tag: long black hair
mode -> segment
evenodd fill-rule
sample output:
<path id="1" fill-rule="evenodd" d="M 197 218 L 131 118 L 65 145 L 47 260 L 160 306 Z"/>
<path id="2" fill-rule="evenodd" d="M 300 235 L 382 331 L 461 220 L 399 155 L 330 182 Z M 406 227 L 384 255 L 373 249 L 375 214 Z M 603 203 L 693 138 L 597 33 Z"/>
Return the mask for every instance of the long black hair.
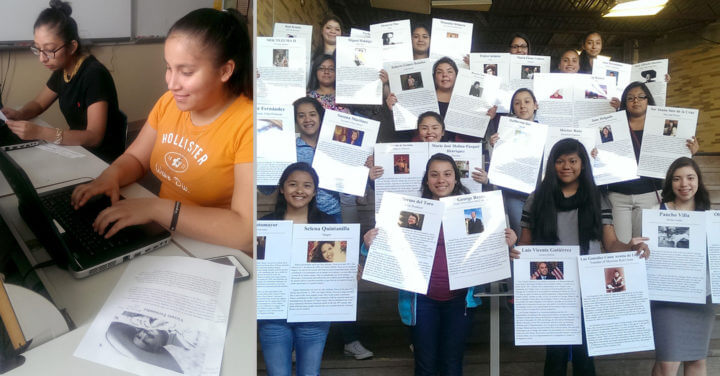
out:
<path id="1" fill-rule="evenodd" d="M 279 190 L 283 189 L 284 184 L 292 173 L 296 171 L 300 171 L 308 173 L 312 178 L 314 185 L 314 192 L 315 194 L 308 204 L 308 223 L 314 223 L 321 219 L 321 212 L 317 207 L 317 193 L 319 181 L 319 178 L 315 170 L 308 164 L 304 162 L 297 162 L 288 166 L 283 172 L 278 183 Z M 279 192 L 273 213 L 273 217 L 278 218 L 284 218 L 287 211 L 287 206 L 288 204 L 282 192 Z"/>
<path id="2" fill-rule="evenodd" d="M 329 261 L 325 259 L 322 254 L 322 246 L 325 244 L 329 244 L 333 247 L 337 246 L 336 245 L 335 241 L 319 241 L 313 249 L 312 252 L 310 262 L 327 262 Z"/>
<path id="3" fill-rule="evenodd" d="M 81 43 L 78 31 L 78 27 L 76 22 L 71 16 L 72 12 L 72 8 L 68 2 L 57 0 L 51 0 L 49 3 L 49 8 L 44 9 L 39 15 L 34 24 L 33 31 L 42 26 L 47 26 L 55 32 L 55 34 L 67 44 L 76 41 L 77 47 L 73 54 L 79 54 L 81 50 Z"/>
<path id="4" fill-rule="evenodd" d="M 559 211 L 564 211 L 566 204 L 575 206 L 578 210 L 578 216 L 579 226 L 578 230 L 581 246 L 586 248 L 589 240 L 600 240 L 602 235 L 600 196 L 594 181 L 591 164 L 585 147 L 576 139 L 567 138 L 559 141 L 552 147 L 547 160 L 544 178 L 535 191 L 530 213 L 532 226 L 532 239 L 534 244 L 555 244 L 558 240 L 558 229 L 557 216 Z M 570 198 L 564 197 L 554 162 L 562 155 L 577 154 L 581 161 L 582 165 L 580 174 L 577 180 L 579 184 L 576 194 Z M 566 202 L 569 198 L 572 202 Z"/>
<path id="5" fill-rule="evenodd" d="M 631 90 L 638 87 L 641 88 L 647 97 L 648 105 L 655 106 L 656 103 L 649 89 L 646 84 L 638 81 L 634 81 L 627 86 L 624 90 L 620 99 L 620 104 L 619 111 L 626 110 L 627 108 L 627 98 L 630 91 Z"/>
<path id="6" fill-rule="evenodd" d="M 579 58 L 580 68 L 579 73 L 592 73 L 592 66 L 590 62 L 590 58 L 584 48 L 585 42 L 589 36 L 593 34 L 597 34 L 602 38 L 601 34 L 598 32 L 593 30 L 586 33 L 583 37 L 580 44 L 581 51 L 579 55 L 580 59 Z"/>
<path id="7" fill-rule="evenodd" d="M 335 66 L 335 56 L 331 55 L 327 55 L 323 54 L 318 56 L 313 60 L 307 90 L 308 92 L 319 88 L 319 81 L 317 78 L 318 70 L 322 63 L 328 60 L 331 60 Z"/>
<path id="8" fill-rule="evenodd" d="M 686 157 L 680 157 L 673 162 L 668 169 L 666 177 L 664 181 L 661 195 L 662 199 L 662 202 L 672 202 L 677 198 L 672 188 L 672 181 L 674 173 L 679 169 L 683 167 L 691 167 L 697 175 L 698 181 L 698 186 L 697 191 L 694 197 L 696 211 L 711 210 L 711 204 L 708 190 L 706 188 L 703 182 L 701 171 L 697 163 L 693 159 Z"/>
<path id="9" fill-rule="evenodd" d="M 423 178 L 422 177 L 421 192 L 421 198 L 432 198 L 433 194 L 430 190 L 428 183 L 428 171 L 432 162 L 437 161 L 442 161 L 449 162 L 453 167 L 455 178 L 455 183 L 454 188 L 450 195 L 451 196 L 470 193 L 468 189 L 461 183 L 459 169 L 453 158 L 446 154 L 440 153 L 436 153 L 428 160 Z"/>
<path id="10" fill-rule="evenodd" d="M 241 94 L 249 98 L 253 98 L 253 82 L 252 49 L 248 32 L 247 22 L 244 16 L 234 9 L 226 9 L 222 11 L 209 8 L 202 8 L 189 13 L 173 24 L 168 33 L 168 38 L 174 33 L 183 33 L 197 39 L 198 45 L 209 49 L 214 52 L 213 59 L 218 67 L 231 60 L 236 64 L 231 76 L 225 85 L 230 93 L 237 95 Z"/>

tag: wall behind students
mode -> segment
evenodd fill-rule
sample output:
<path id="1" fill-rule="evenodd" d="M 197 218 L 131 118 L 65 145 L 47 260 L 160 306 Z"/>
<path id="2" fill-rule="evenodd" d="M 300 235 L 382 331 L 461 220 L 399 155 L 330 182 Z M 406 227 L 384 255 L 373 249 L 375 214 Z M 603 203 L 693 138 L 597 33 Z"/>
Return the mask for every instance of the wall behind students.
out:
<path id="1" fill-rule="evenodd" d="M 146 119 L 155 102 L 167 89 L 164 77 L 165 65 L 163 58 L 163 42 L 143 44 L 126 44 L 95 46 L 91 47 L 90 52 L 107 67 L 113 77 L 117 89 L 120 108 L 127 116 L 129 122 Z M 5 70 L 9 61 L 8 77 L 5 82 L 6 86 L 3 90 L 3 103 L 9 106 L 18 107 L 33 99 L 44 86 L 51 74 L 29 50 L 0 51 L 0 66 Z M 56 102 L 39 117 L 54 126 L 68 127 Z"/>
<path id="2" fill-rule="evenodd" d="M 314 29 L 317 28 L 324 17 L 329 11 L 326 0 L 265 0 L 257 2 L 257 36 L 272 36 L 274 23 L 291 23 L 312 25 Z M 316 30 L 312 31 L 316 34 Z"/>

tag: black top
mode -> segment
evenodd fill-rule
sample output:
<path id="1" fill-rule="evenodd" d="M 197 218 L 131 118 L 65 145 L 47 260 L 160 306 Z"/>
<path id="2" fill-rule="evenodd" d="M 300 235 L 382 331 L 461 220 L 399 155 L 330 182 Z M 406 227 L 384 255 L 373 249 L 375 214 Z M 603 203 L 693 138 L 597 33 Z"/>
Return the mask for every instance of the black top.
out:
<path id="1" fill-rule="evenodd" d="M 96 147 L 87 147 L 92 153 L 109 163 L 123 153 L 125 142 L 125 118 L 119 109 L 116 89 L 111 74 L 94 56 L 90 55 L 83 62 L 68 84 L 64 81 L 62 68 L 54 72 L 46 83 L 47 87 L 58 95 L 59 106 L 71 130 L 85 130 L 87 126 L 87 110 L 90 105 L 103 101 L 108 102 L 108 109 L 106 129 L 103 139 L 100 145 Z"/>

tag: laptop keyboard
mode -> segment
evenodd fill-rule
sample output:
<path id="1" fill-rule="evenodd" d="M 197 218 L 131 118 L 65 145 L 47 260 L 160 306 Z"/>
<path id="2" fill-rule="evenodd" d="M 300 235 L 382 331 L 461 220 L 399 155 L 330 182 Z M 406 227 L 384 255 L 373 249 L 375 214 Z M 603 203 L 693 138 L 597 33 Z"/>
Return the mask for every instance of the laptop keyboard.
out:
<path id="1" fill-rule="evenodd" d="M 107 251 L 129 243 L 130 239 L 122 230 L 112 237 L 107 239 L 95 232 L 92 225 L 99 213 L 104 209 L 110 206 L 111 202 L 109 198 L 105 196 L 93 198 L 78 210 L 75 210 L 70 203 L 71 196 L 74 186 L 71 186 L 66 189 L 61 189 L 43 194 L 40 198 L 43 204 L 48 210 L 50 215 L 56 220 L 63 230 L 78 241 L 83 247 L 83 249 L 73 249 L 73 251 L 93 255 L 97 252 Z"/>

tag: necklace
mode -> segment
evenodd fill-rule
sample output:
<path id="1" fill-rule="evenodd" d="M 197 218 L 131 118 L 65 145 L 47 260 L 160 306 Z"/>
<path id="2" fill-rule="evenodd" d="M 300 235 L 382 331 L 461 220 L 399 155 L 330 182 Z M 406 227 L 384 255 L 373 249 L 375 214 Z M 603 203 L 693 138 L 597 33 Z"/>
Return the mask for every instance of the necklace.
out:
<path id="1" fill-rule="evenodd" d="M 65 83 L 69 83 L 79 69 L 79 68 L 87 56 L 81 56 L 76 62 L 73 69 L 71 73 L 67 73 L 63 72 L 63 78 L 65 82 Z"/>

